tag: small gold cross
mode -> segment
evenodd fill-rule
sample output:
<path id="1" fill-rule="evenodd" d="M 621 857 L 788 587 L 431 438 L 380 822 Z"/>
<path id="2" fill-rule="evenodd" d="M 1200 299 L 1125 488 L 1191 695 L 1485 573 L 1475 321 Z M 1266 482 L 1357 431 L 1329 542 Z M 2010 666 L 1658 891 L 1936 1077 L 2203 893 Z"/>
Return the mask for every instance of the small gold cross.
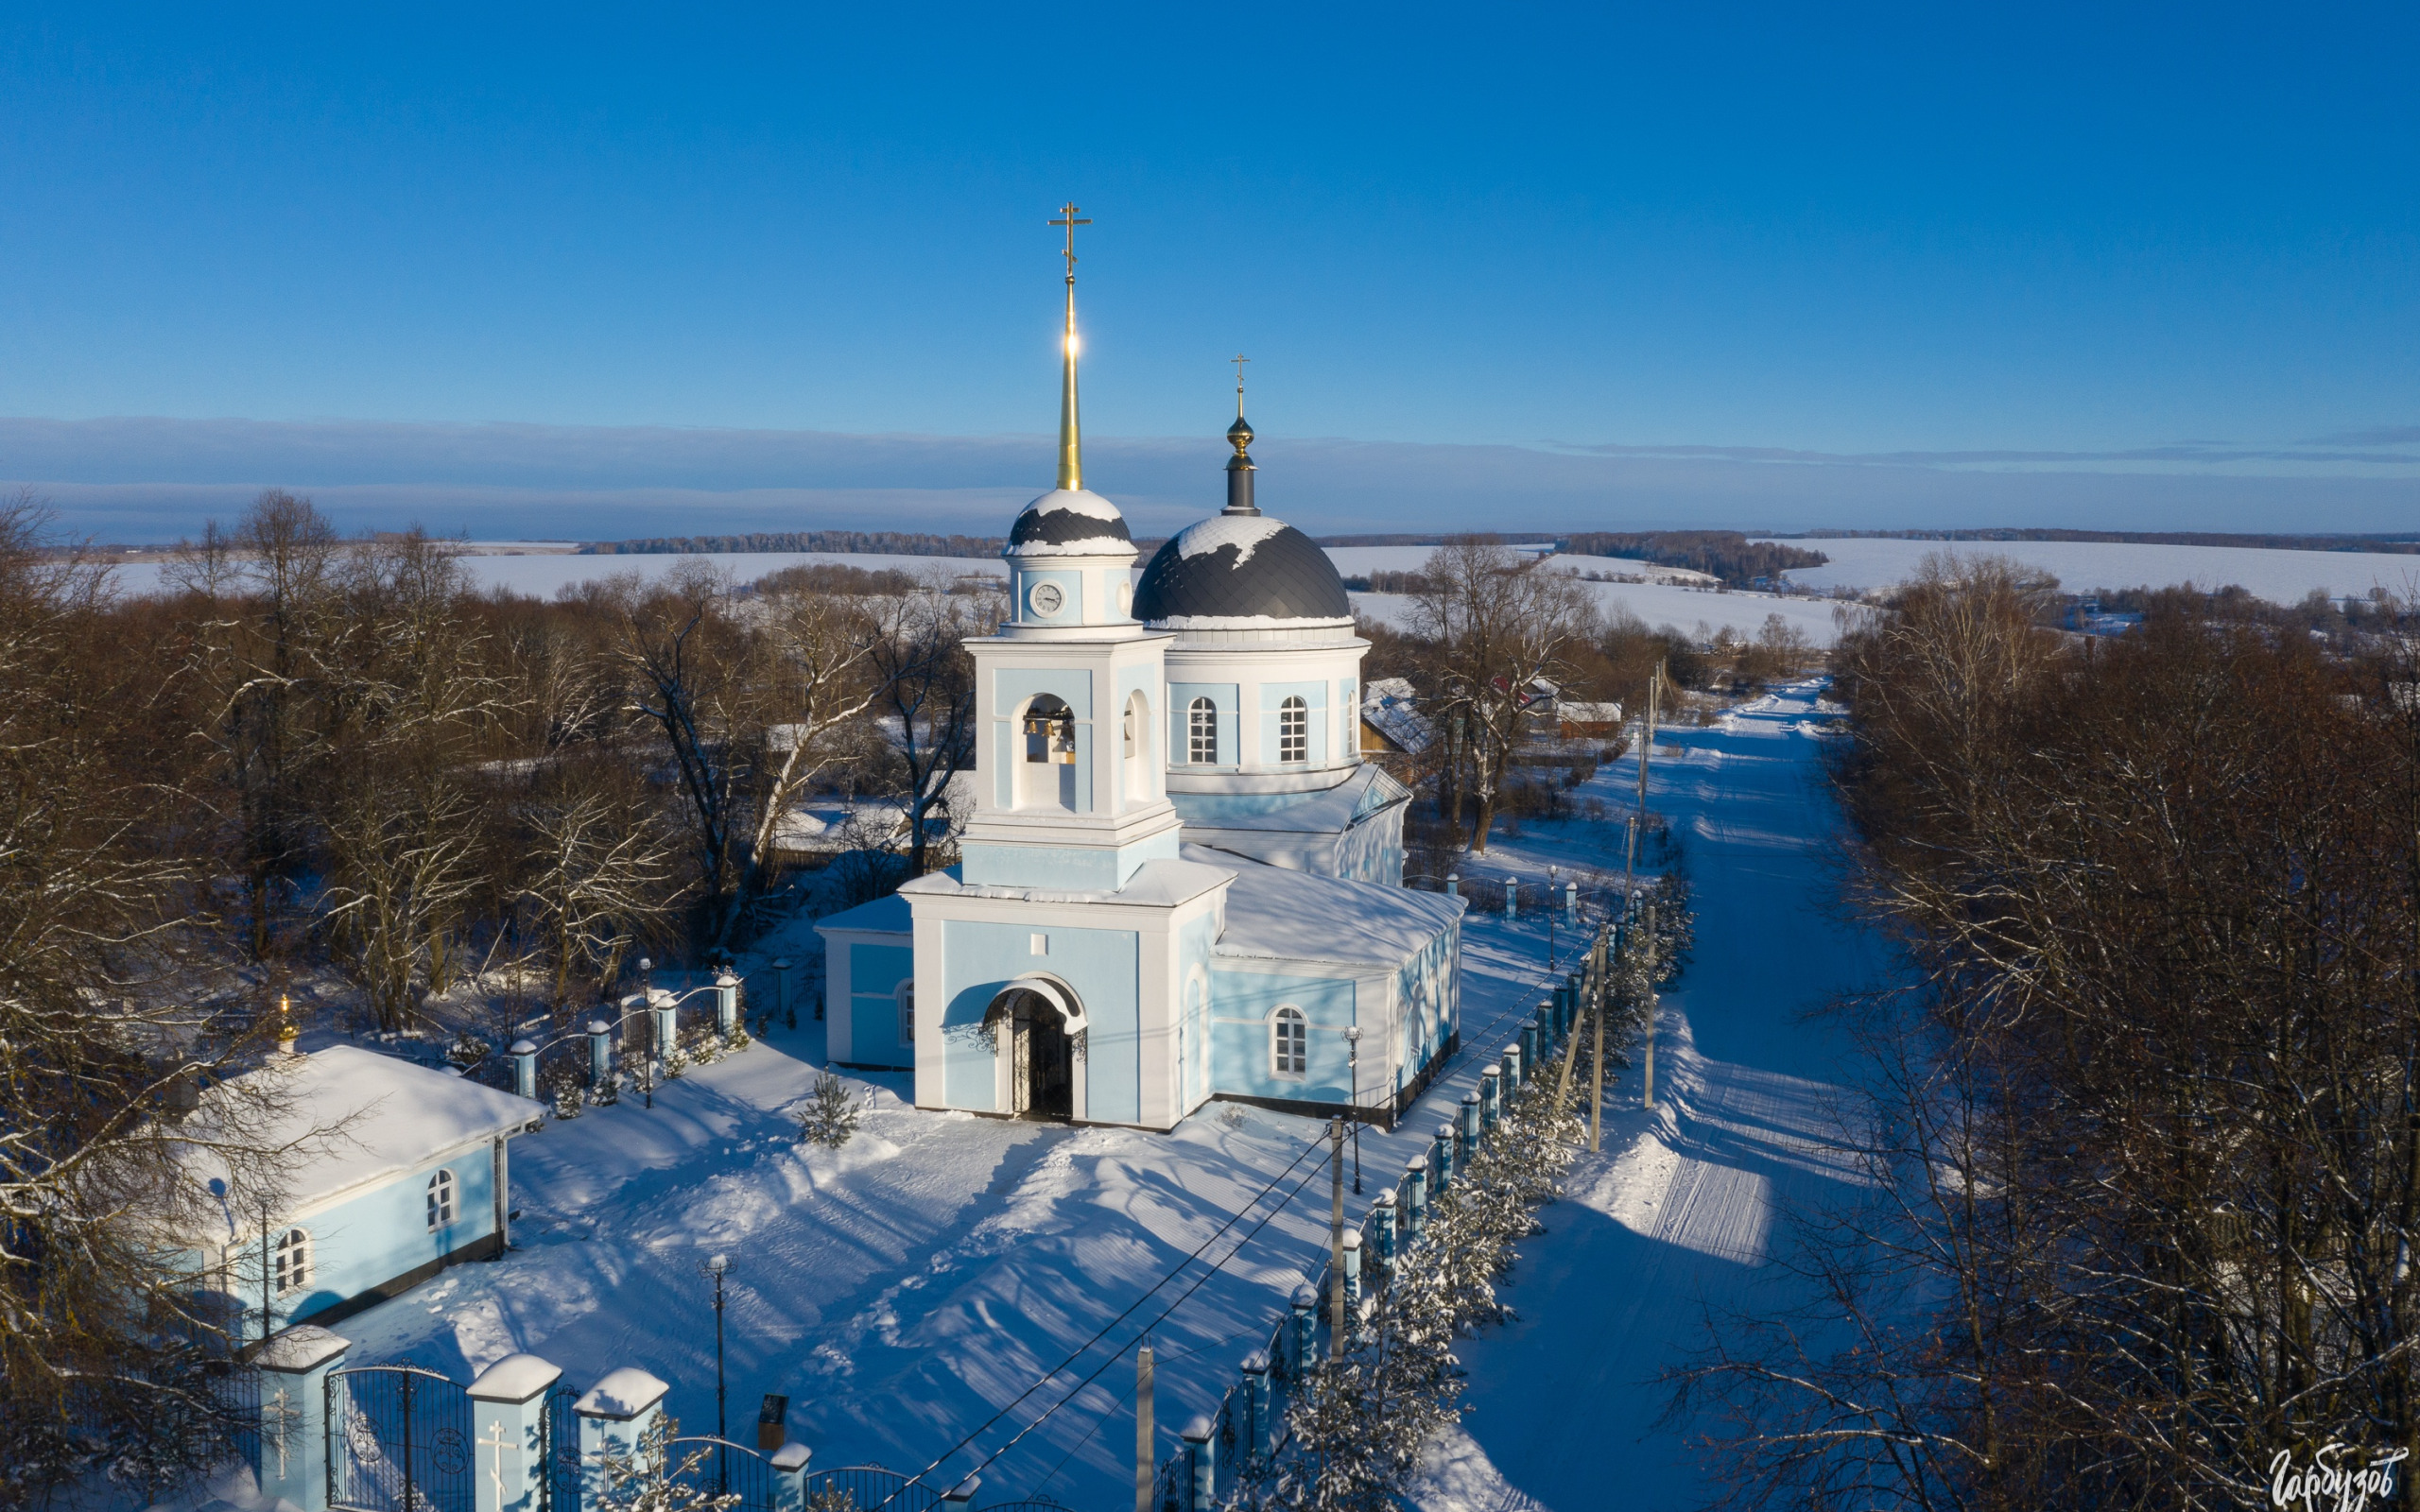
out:
<path id="1" fill-rule="evenodd" d="M 1064 254 L 1067 266 L 1066 279 L 1072 284 L 1077 257 L 1073 250 L 1073 231 L 1076 226 L 1092 224 L 1091 218 L 1078 216 L 1079 208 L 1070 201 L 1062 207 L 1063 218 L 1051 220 L 1048 225 L 1065 228 L 1066 237 Z"/>

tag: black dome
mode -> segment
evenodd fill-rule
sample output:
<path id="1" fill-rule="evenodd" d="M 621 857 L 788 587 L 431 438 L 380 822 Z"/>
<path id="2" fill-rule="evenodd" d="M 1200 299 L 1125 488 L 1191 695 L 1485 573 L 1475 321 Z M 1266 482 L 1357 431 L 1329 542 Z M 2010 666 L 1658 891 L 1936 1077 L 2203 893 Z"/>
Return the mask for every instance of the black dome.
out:
<path id="1" fill-rule="evenodd" d="M 1162 546 L 1147 567 L 1134 593 L 1132 611 L 1135 618 L 1151 624 L 1177 618 L 1251 618 L 1329 620 L 1349 618 L 1353 610 L 1342 581 L 1323 550 L 1299 530 L 1257 514 L 1215 516 L 1194 525 Z"/>
<path id="2" fill-rule="evenodd" d="M 1128 524 L 1109 502 L 1090 493 L 1058 490 L 1036 499 L 1011 523 L 1008 551 L 1032 545 L 1063 547 L 1097 542 L 1101 548 L 1114 550 L 1116 544 L 1132 544 Z"/>

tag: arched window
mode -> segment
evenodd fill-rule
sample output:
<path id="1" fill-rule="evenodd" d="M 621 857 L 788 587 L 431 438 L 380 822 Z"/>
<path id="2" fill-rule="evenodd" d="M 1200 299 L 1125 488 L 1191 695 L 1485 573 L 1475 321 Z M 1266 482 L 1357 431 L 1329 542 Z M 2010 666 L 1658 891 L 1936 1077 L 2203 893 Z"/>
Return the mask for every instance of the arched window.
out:
<path id="1" fill-rule="evenodd" d="M 1123 754 L 1126 792 L 1130 800 L 1147 800 L 1151 795 L 1149 752 L 1151 716 L 1144 694 L 1137 692 L 1130 696 L 1123 718 Z"/>
<path id="2" fill-rule="evenodd" d="M 1306 763 L 1308 756 L 1308 721 L 1306 701 L 1299 696 L 1290 696 L 1284 699 L 1280 709 L 1279 730 L 1279 758 L 1284 763 Z"/>
<path id="3" fill-rule="evenodd" d="M 274 1246 L 274 1288 L 281 1295 L 296 1291 L 310 1283 L 312 1269 L 311 1238 L 302 1228 L 295 1228 L 287 1230 L 279 1237 Z"/>
<path id="4" fill-rule="evenodd" d="M 900 1044 L 912 1046 L 915 1042 L 914 1034 L 915 992 L 913 979 L 908 979 L 900 983 L 895 991 L 898 1015 L 898 1037 Z"/>
<path id="5" fill-rule="evenodd" d="M 433 1231 L 452 1224 L 456 1215 L 456 1178 L 450 1169 L 440 1169 L 430 1177 L 425 1189 L 425 1212 L 427 1228 Z"/>
<path id="6" fill-rule="evenodd" d="M 1216 706 L 1210 698 L 1203 696 L 1193 699 L 1188 709 L 1188 762 L 1195 765 L 1215 765 L 1218 759 L 1218 715 Z"/>
<path id="7" fill-rule="evenodd" d="M 1307 1022 L 1301 1009 L 1290 1005 L 1278 1006 L 1271 1017 L 1272 1038 L 1272 1072 L 1281 1078 L 1301 1078 L 1307 1073 Z"/>

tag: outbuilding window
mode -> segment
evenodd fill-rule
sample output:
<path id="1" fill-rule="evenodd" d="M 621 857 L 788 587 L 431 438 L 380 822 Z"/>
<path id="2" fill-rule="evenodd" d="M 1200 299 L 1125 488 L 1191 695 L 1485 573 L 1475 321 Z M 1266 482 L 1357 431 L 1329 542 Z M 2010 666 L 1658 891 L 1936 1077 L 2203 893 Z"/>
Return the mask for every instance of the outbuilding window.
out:
<path id="1" fill-rule="evenodd" d="M 912 1045 L 915 1041 L 915 989 L 913 980 L 909 979 L 899 984 L 895 993 L 898 1011 L 898 1039 L 902 1045 Z"/>
<path id="2" fill-rule="evenodd" d="M 456 1217 L 456 1178 L 449 1169 L 439 1169 L 428 1180 L 425 1191 L 426 1228 L 434 1231 L 450 1225 Z"/>
<path id="3" fill-rule="evenodd" d="M 276 1241 L 273 1251 L 274 1286 L 277 1293 L 283 1295 L 301 1289 L 310 1283 L 312 1269 L 312 1244 L 309 1234 L 299 1227 L 284 1232 Z"/>
<path id="4" fill-rule="evenodd" d="M 1284 698 L 1280 709 L 1279 730 L 1279 755 L 1282 763 L 1307 763 L 1307 743 L 1308 721 L 1306 701 L 1298 695 Z"/>
<path id="5" fill-rule="evenodd" d="M 1272 1015 L 1272 1071 L 1275 1075 L 1286 1078 L 1300 1078 L 1307 1073 L 1307 1024 L 1305 1015 L 1298 1007 L 1288 1005 L 1279 1006 Z"/>
<path id="6" fill-rule="evenodd" d="M 1218 717 L 1216 706 L 1210 698 L 1203 696 L 1192 700 L 1188 709 L 1188 762 L 1195 765 L 1215 765 L 1218 758 Z"/>

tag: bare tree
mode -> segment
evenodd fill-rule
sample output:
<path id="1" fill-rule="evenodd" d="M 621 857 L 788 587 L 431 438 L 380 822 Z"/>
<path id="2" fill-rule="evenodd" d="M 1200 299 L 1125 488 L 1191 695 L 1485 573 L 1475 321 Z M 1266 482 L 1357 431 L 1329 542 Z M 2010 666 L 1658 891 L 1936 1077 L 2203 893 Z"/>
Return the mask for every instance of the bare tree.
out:
<path id="1" fill-rule="evenodd" d="M 973 593 L 954 593 L 948 580 L 936 575 L 897 599 L 885 615 L 872 645 L 870 668 L 887 721 L 897 721 L 890 738 L 906 769 L 907 832 L 910 873 L 922 876 L 928 868 L 928 815 L 945 804 L 951 780 L 973 765 L 976 690 L 973 663 L 962 644 L 969 635 L 985 633 L 1007 613 L 1006 599 L 988 586 Z"/>

